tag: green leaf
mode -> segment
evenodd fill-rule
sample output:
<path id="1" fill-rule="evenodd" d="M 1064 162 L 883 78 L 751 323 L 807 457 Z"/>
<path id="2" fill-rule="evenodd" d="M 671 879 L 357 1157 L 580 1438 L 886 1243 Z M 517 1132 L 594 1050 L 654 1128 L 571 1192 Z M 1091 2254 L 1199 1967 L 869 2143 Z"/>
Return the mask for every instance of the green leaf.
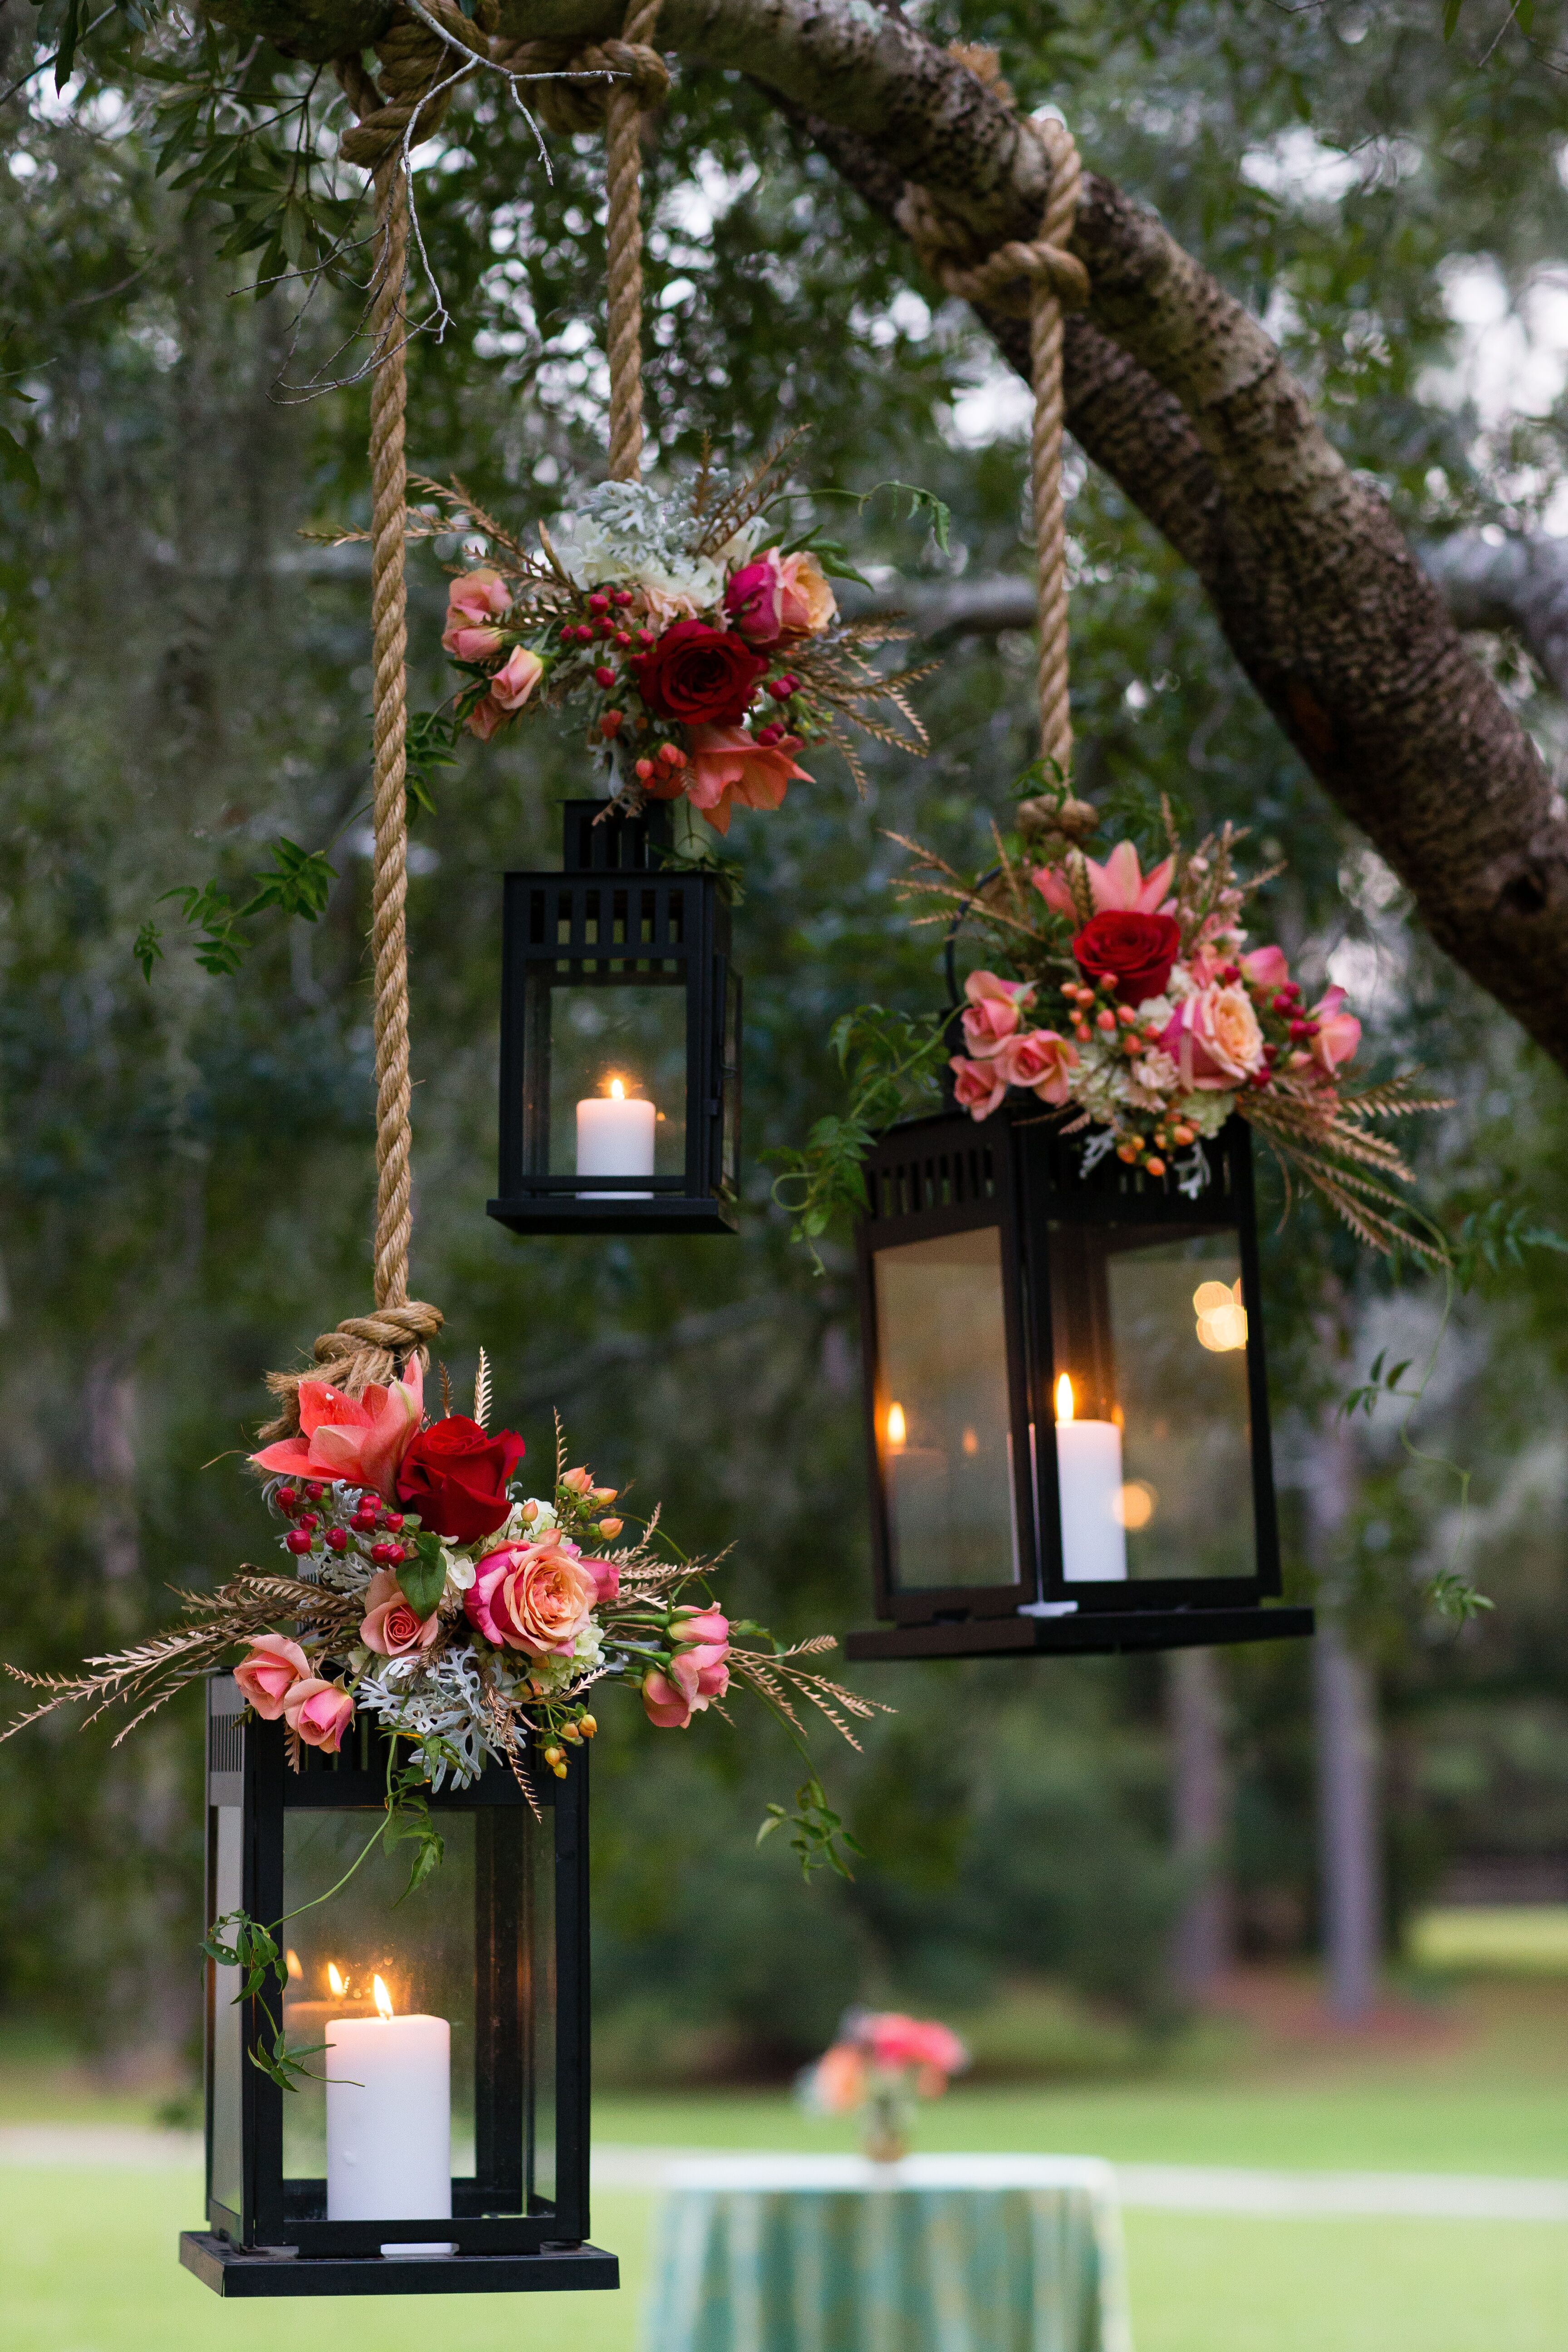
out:
<path id="1" fill-rule="evenodd" d="M 0 472 L 11 478 L 17 479 L 35 488 L 41 487 L 39 475 L 31 453 L 18 436 L 5 426 L 0 426 Z"/>
<path id="2" fill-rule="evenodd" d="M 162 935 L 157 926 L 149 919 L 140 927 L 132 949 L 133 960 L 140 965 L 146 982 L 151 984 L 153 961 L 163 960 Z"/>
<path id="3" fill-rule="evenodd" d="M 398 1571 L 398 1580 L 408 1604 L 422 1620 L 429 1617 L 439 1602 L 446 1585 L 446 1569 L 441 1555 L 441 1539 L 428 1531 L 422 1531 L 416 1539 L 416 1559 L 405 1559 Z"/>
<path id="4" fill-rule="evenodd" d="M 1446 43 L 1450 41 L 1458 28 L 1465 0 L 1445 0 L 1442 22 L 1443 37 Z"/>
<path id="5" fill-rule="evenodd" d="M 242 920 L 272 907 L 314 923 L 326 909 L 337 872 L 321 853 L 308 852 L 284 836 L 271 845 L 275 872 L 257 877 L 259 887 L 250 900 L 237 911 Z"/>

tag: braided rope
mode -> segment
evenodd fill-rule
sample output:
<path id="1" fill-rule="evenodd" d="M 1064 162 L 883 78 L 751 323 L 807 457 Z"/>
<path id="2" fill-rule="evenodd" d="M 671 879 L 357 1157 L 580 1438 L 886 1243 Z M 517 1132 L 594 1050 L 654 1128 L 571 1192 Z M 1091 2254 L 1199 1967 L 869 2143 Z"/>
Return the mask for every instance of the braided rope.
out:
<path id="1" fill-rule="evenodd" d="M 1065 779 L 1069 767 L 1072 743 L 1068 694 L 1068 626 L 1065 524 L 1061 484 L 1061 455 L 1065 409 L 1062 378 L 1063 315 L 1089 300 L 1089 278 L 1082 263 L 1068 248 L 1080 195 L 1081 166 L 1073 137 L 1063 123 L 1050 119 L 1025 122 L 1045 149 L 1050 164 L 1049 190 L 1038 236 L 1033 242 L 1009 241 L 973 265 L 957 260 L 953 245 L 968 242 L 968 231 L 943 215 L 927 191 L 911 186 L 898 209 L 898 217 L 927 268 L 957 298 L 1012 315 L 1028 314 L 1034 410 L 1031 436 L 1031 492 L 1036 541 L 1038 630 L 1037 689 L 1042 757 L 1058 762 Z"/>
<path id="2" fill-rule="evenodd" d="M 626 79 L 610 84 L 606 110 L 607 358 L 610 380 L 609 472 L 612 481 L 637 481 L 643 444 L 641 361 L 642 302 L 642 246 L 640 173 L 640 117 L 647 102 L 643 91 Z M 623 29 L 627 48 L 647 47 L 658 17 L 660 0 L 632 0 Z"/>

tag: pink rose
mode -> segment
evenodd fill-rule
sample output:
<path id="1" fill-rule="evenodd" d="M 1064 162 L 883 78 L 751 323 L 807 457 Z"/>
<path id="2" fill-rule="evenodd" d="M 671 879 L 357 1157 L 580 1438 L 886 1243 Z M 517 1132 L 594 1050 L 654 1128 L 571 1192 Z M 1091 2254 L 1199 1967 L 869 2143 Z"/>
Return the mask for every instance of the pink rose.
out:
<path id="1" fill-rule="evenodd" d="M 650 1721 L 658 1728 L 684 1728 L 689 1727 L 694 1711 L 691 1700 L 656 1667 L 647 1674 L 641 1686 L 645 1710 Z"/>
<path id="2" fill-rule="evenodd" d="M 671 1639 L 678 1643 L 691 1643 L 700 1644 L 727 1643 L 730 1629 L 728 1618 L 716 1607 L 699 1610 L 681 1608 L 673 1615 L 669 1628 Z"/>
<path id="3" fill-rule="evenodd" d="M 1077 1049 L 1056 1032 L 1037 1029 L 1005 1041 L 994 1056 L 993 1066 L 1008 1084 L 1034 1090 L 1040 1100 L 1059 1108 L 1068 1100 L 1068 1072 L 1079 1062 Z"/>
<path id="4" fill-rule="evenodd" d="M 284 1704 L 284 1712 L 288 1727 L 305 1744 L 332 1754 L 338 1751 L 343 1733 L 354 1718 L 352 1696 L 342 1685 L 313 1676 L 295 1684 Z"/>
<path id="5" fill-rule="evenodd" d="M 325 1383 L 306 1378 L 299 1382 L 300 1435 L 270 1445 L 250 1458 L 255 1466 L 275 1474 L 373 1488 L 390 1501 L 399 1466 L 423 1420 L 422 1371 L 417 1356 L 411 1360 L 401 1380 L 389 1389 L 370 1383 L 359 1400 L 351 1399 Z"/>
<path id="6" fill-rule="evenodd" d="M 511 593 L 494 568 L 482 567 L 449 582 L 447 621 L 448 629 L 463 624 L 481 625 L 505 614 L 512 604 Z"/>
<path id="7" fill-rule="evenodd" d="M 1022 1011 L 1031 1003 L 1036 992 L 1033 983 L 1006 982 L 985 970 L 971 973 L 964 983 L 969 1003 L 963 1015 L 963 1028 L 970 1055 L 981 1059 L 990 1059 L 1018 1029 Z"/>
<path id="8" fill-rule="evenodd" d="M 544 672 L 545 665 L 541 656 L 524 646 L 516 646 L 490 682 L 490 695 L 503 710 L 510 713 L 520 709 L 526 703 Z"/>
<path id="9" fill-rule="evenodd" d="M 449 623 L 441 639 L 443 649 L 458 660 L 465 662 L 479 662 L 500 651 L 505 642 L 505 632 L 496 627 Z"/>
<path id="10" fill-rule="evenodd" d="M 954 1095 L 959 1107 L 969 1109 L 976 1122 L 983 1120 L 996 1109 L 1005 1096 L 1008 1081 L 998 1070 L 994 1062 L 978 1063 L 957 1055 L 950 1057 L 950 1066 L 955 1073 Z"/>
<path id="11" fill-rule="evenodd" d="M 816 556 L 807 550 L 784 557 L 781 565 L 782 585 L 782 627 L 784 636 L 822 634 L 837 615 L 836 598 Z"/>
<path id="12" fill-rule="evenodd" d="M 1256 986 L 1265 990 L 1277 990 L 1286 985 L 1289 978 L 1289 964 L 1283 952 L 1277 945 L 1268 945 L 1247 953 L 1240 958 L 1242 969 Z"/>
<path id="13" fill-rule="evenodd" d="M 310 1666 L 300 1645 L 284 1635 L 266 1634 L 251 1638 L 250 1654 L 234 1671 L 234 1679 L 258 1717 L 270 1722 L 283 1714 L 289 1691 L 300 1681 L 310 1677 Z"/>
<path id="14" fill-rule="evenodd" d="M 721 835 L 729 830 L 732 805 L 771 809 L 780 806 L 790 781 L 814 781 L 795 761 L 793 754 L 801 748 L 801 739 L 786 735 L 772 745 L 758 744 L 743 728 L 699 724 L 689 729 L 690 758 L 686 784 L 687 797 Z"/>
<path id="15" fill-rule="evenodd" d="M 532 1656 L 572 1655 L 578 1636 L 586 1627 L 598 1595 L 596 1577 L 584 1565 L 575 1544 L 552 1538 L 534 1544 L 506 1546 L 479 1561 L 475 1580 L 464 1599 L 468 1621 L 495 1646 L 519 1649 Z"/>
<path id="16" fill-rule="evenodd" d="M 595 1604 L 615 1602 L 619 1598 L 620 1570 L 618 1565 L 611 1561 L 584 1558 L 581 1562 L 584 1570 L 593 1577 L 595 1587 Z M 607 1521 L 602 1524 L 601 1531 L 618 1532 L 619 1521 L 612 1528 Z"/>
<path id="17" fill-rule="evenodd" d="M 1357 1049 L 1363 1031 L 1357 1017 L 1341 1011 L 1347 992 L 1338 985 L 1329 989 L 1318 1004 L 1310 1010 L 1307 1018 L 1320 1024 L 1319 1033 L 1310 1042 L 1310 1053 L 1327 1076 L 1332 1077 L 1341 1065 L 1350 1060 Z"/>
<path id="18" fill-rule="evenodd" d="M 960 2071 L 969 2063 L 965 2046 L 951 2030 L 937 2022 L 918 2021 L 902 2013 L 889 2012 L 874 2015 L 865 2026 L 863 2038 L 876 2063 L 889 2067 L 917 2066 L 932 2068 L 945 2077 Z"/>
<path id="19" fill-rule="evenodd" d="M 669 1677 L 694 1712 L 705 1710 L 714 1698 L 725 1696 L 730 1677 L 727 1663 L 728 1643 L 722 1643 L 679 1650 L 674 1654 Z"/>
<path id="20" fill-rule="evenodd" d="M 1175 1013 L 1159 1042 L 1178 1064 L 1184 1087 L 1204 1090 L 1227 1090 L 1241 1084 L 1264 1065 L 1262 1033 L 1247 991 L 1237 983 L 1226 986 L 1212 983 L 1190 995 Z"/>
<path id="21" fill-rule="evenodd" d="M 733 572 L 725 590 L 724 605 L 732 627 L 752 646 L 770 646 L 777 642 L 783 631 L 784 572 L 777 548 L 768 548 L 756 560 Z"/>
<path id="22" fill-rule="evenodd" d="M 422 1621 L 409 1605 L 393 1570 L 381 1569 L 374 1575 L 365 1595 L 366 1612 L 360 1626 L 360 1640 L 375 1654 L 387 1657 L 402 1656 L 432 1646 L 440 1635 L 438 1612 Z"/>

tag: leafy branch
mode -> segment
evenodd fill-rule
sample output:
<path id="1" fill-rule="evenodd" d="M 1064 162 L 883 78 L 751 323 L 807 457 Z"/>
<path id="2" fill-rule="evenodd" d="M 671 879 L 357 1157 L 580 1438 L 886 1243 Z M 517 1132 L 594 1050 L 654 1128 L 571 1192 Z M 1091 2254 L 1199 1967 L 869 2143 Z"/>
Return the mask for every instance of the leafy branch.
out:
<path id="1" fill-rule="evenodd" d="M 308 851 L 283 836 L 270 846 L 275 870 L 255 877 L 258 887 L 243 905 L 236 906 L 228 893 L 213 881 L 203 887 L 182 885 L 162 894 L 158 904 L 171 898 L 179 900 L 184 923 L 198 933 L 195 952 L 197 964 L 216 977 L 230 977 L 241 968 L 248 944 L 237 926 L 271 908 L 314 923 L 326 909 L 337 872 L 323 853 Z M 150 918 L 139 929 L 132 952 L 150 984 L 154 962 L 163 960 L 162 932 Z"/>
<path id="2" fill-rule="evenodd" d="M 829 1039 L 850 1088 L 846 1110 L 819 1119 L 811 1129 L 805 1148 L 777 1149 L 764 1155 L 784 1164 L 773 1186 L 773 1197 L 792 1214 L 791 1238 L 810 1246 L 819 1274 L 824 1265 L 814 1244 L 835 1226 L 850 1222 L 867 1204 L 862 1161 L 879 1133 L 910 1109 L 934 1099 L 946 1050 L 944 1013 L 910 1016 L 869 1003 L 841 1016 Z"/>

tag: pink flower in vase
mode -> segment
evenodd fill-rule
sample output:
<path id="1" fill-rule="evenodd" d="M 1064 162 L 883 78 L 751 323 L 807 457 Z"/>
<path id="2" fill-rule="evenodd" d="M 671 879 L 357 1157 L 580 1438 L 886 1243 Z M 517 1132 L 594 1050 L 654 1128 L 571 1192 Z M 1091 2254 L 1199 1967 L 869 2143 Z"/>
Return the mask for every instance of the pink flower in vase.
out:
<path id="1" fill-rule="evenodd" d="M 1363 1031 L 1358 1018 L 1340 1009 L 1345 1001 L 1346 991 L 1338 985 L 1331 987 L 1318 1003 L 1310 1009 L 1306 1018 L 1320 1024 L 1318 1034 L 1310 1041 L 1310 1053 L 1327 1076 L 1333 1078 L 1342 1064 L 1349 1061 L 1357 1050 Z"/>
<path id="2" fill-rule="evenodd" d="M 975 1122 L 983 1121 L 998 1108 L 1005 1097 L 1008 1081 L 994 1061 L 976 1062 L 956 1055 L 950 1057 L 950 1066 L 955 1073 L 954 1096 L 959 1106 L 969 1110 Z"/>
<path id="3" fill-rule="evenodd" d="M 1174 857 L 1165 858 L 1144 877 L 1134 845 L 1125 841 L 1117 845 L 1102 865 L 1077 851 L 1070 855 L 1088 882 L 1095 912 L 1121 911 L 1150 914 L 1168 912 L 1168 896 L 1174 873 Z M 1041 866 L 1030 877 L 1049 906 L 1077 924 L 1080 919 L 1079 908 L 1066 881 L 1058 870 Z"/>
<path id="4" fill-rule="evenodd" d="M 964 985 L 968 1003 L 961 1020 L 970 1055 L 981 1060 L 991 1058 L 1016 1034 L 1024 1009 L 1031 1003 L 1037 991 L 1033 983 L 1006 982 L 986 970 L 969 973 Z"/>
<path id="5" fill-rule="evenodd" d="M 295 1685 L 283 1704 L 287 1727 L 305 1744 L 332 1754 L 338 1752 L 343 1733 L 353 1721 L 353 1705 L 349 1692 L 342 1685 L 313 1675 Z"/>
<path id="6" fill-rule="evenodd" d="M 759 647 L 776 645 L 783 632 L 784 572 L 777 548 L 769 548 L 752 562 L 735 571 L 725 589 L 724 604 L 731 627 L 749 643 Z"/>
<path id="7" fill-rule="evenodd" d="M 1069 1073 L 1080 1059 L 1076 1048 L 1056 1032 L 1037 1029 L 1005 1040 L 996 1053 L 992 1066 L 1011 1085 L 1033 1090 L 1039 1099 L 1057 1108 L 1067 1104 L 1069 1091 Z"/>
<path id="8" fill-rule="evenodd" d="M 691 753 L 686 796 L 717 831 L 727 834 L 733 805 L 771 809 L 780 806 L 791 781 L 814 781 L 795 761 L 794 755 L 801 747 L 801 739 L 787 735 L 773 744 L 763 744 L 742 728 L 697 724 L 689 730 Z"/>
<path id="9" fill-rule="evenodd" d="M 310 1664 L 300 1644 L 284 1635 L 266 1634 L 252 1637 L 248 1655 L 234 1671 L 234 1680 L 258 1717 L 267 1721 L 276 1720 L 283 1714 L 287 1698 L 295 1686 L 310 1676 Z"/>
<path id="10" fill-rule="evenodd" d="M 423 1417 L 422 1370 L 416 1355 L 411 1359 L 401 1380 L 387 1389 L 372 1382 L 358 1400 L 349 1398 L 325 1382 L 301 1378 L 298 1391 L 300 1435 L 276 1443 L 250 1457 L 254 1466 L 276 1475 L 373 1488 L 385 1499 L 392 1499 L 397 1472 Z"/>

